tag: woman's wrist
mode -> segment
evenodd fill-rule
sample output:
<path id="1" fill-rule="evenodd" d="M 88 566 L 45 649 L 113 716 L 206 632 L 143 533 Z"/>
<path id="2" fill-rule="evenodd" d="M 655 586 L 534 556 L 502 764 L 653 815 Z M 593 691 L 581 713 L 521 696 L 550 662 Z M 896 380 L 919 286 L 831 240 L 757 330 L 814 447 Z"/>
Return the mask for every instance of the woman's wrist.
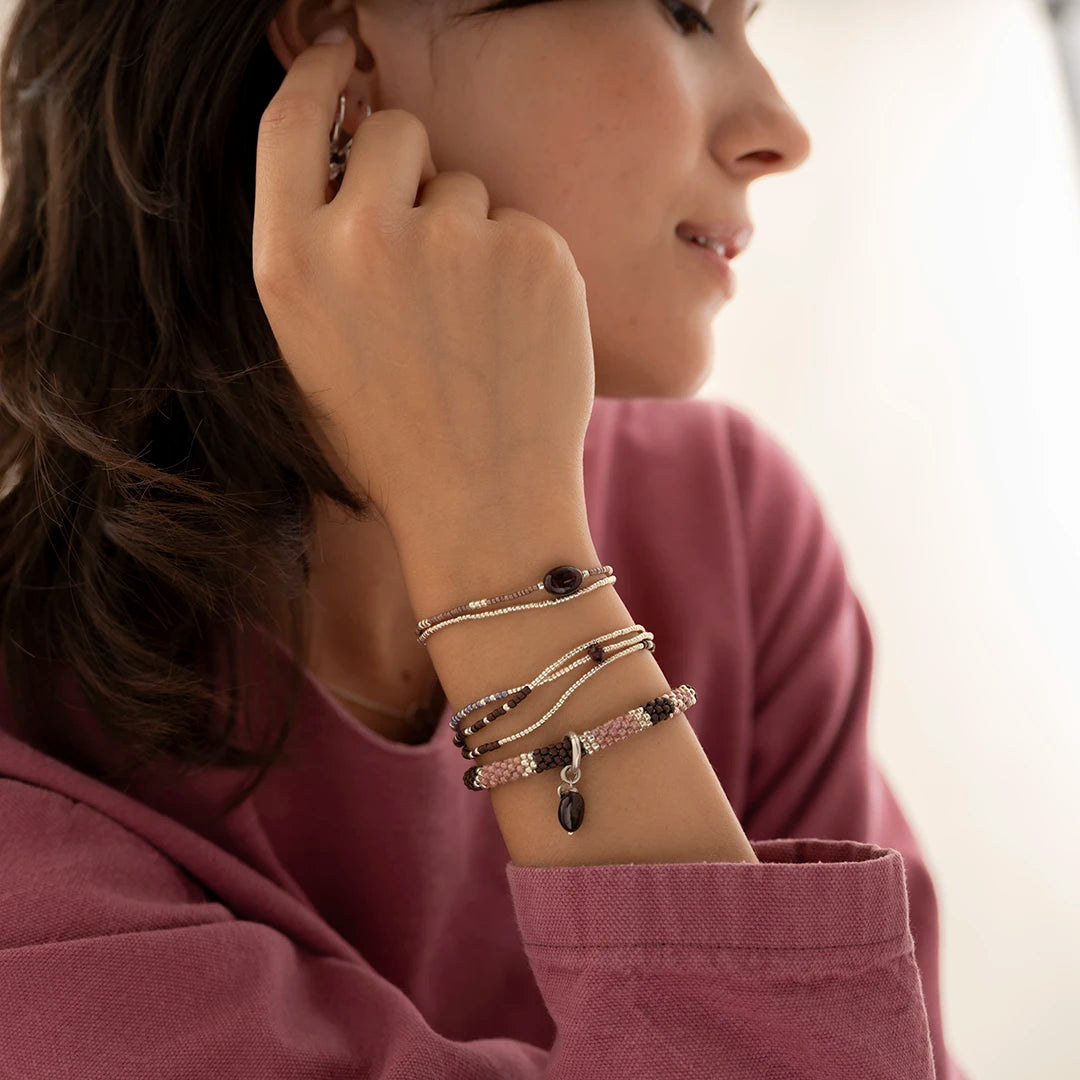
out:
<path id="1" fill-rule="evenodd" d="M 646 730 L 589 758 L 583 792 L 588 792 L 589 827 L 580 835 L 562 819 L 562 790 L 555 791 L 556 775 L 548 771 L 490 788 L 490 800 L 513 862 L 535 866 L 614 862 L 758 861 L 685 715 L 679 712 L 652 731 Z M 549 514 L 520 512 L 495 515 L 490 530 L 481 516 L 467 528 L 449 528 L 402 553 L 402 568 L 418 621 L 442 616 L 463 604 L 524 591 L 561 565 L 586 570 L 602 564 L 588 531 L 583 502 Z M 530 602 L 528 594 L 520 598 L 525 610 L 480 609 L 430 635 L 424 642 L 455 714 L 500 688 L 525 686 L 547 665 L 616 630 L 635 627 L 634 621 L 614 587 L 618 566 L 608 585 L 590 593 Z M 558 709 L 526 736 L 500 743 L 537 718 L 535 708 L 513 709 L 470 737 L 464 747 L 484 755 L 471 760 L 491 764 L 555 743 L 572 731 L 580 734 L 670 691 L 669 681 L 650 651 L 642 649 L 620 661 L 617 679 L 602 673 L 581 683 L 566 708 Z M 470 717 L 468 727 L 484 716 L 481 710 Z M 485 752 L 492 738 L 501 741 Z"/>
<path id="2" fill-rule="evenodd" d="M 440 517 L 432 514 L 421 527 L 394 532 L 403 579 L 418 621 L 477 598 L 500 595 L 539 580 L 554 566 L 569 564 L 583 569 L 601 564 L 589 528 L 584 498 L 555 501 L 546 506 L 544 500 L 520 503 L 516 509 L 506 503 L 484 510 L 477 508 Z M 522 617 L 516 613 L 503 618 Z"/>

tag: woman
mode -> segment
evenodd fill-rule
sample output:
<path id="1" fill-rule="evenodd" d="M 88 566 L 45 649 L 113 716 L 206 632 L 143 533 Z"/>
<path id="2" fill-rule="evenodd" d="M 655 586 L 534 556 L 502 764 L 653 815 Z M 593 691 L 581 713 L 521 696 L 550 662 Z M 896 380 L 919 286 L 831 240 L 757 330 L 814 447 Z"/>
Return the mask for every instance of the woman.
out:
<path id="1" fill-rule="evenodd" d="M 738 409 L 690 397 L 706 377 L 711 323 L 731 289 L 724 262 L 700 243 L 715 232 L 732 255 L 748 241 L 748 184 L 805 161 L 810 141 L 747 44 L 742 0 L 501 2 L 476 10 L 446 1 L 131 4 L 25 0 L 15 12 L 0 86 L 7 177 L 2 226 L 2 597 L 6 711 L 1 736 L 0 1001 L 6 1060 L 19 1076 L 210 1077 L 962 1077 L 942 1041 L 935 890 L 914 836 L 866 745 L 873 640 L 818 500 L 778 442 Z M 314 40 L 338 26 L 345 42 Z"/>

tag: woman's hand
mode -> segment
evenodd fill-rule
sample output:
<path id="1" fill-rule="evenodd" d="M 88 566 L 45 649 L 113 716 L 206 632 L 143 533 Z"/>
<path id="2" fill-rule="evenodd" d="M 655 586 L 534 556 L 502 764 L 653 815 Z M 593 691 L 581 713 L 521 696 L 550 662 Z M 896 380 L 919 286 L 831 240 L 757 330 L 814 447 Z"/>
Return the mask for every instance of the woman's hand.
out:
<path id="1" fill-rule="evenodd" d="M 426 130 L 418 117 L 400 108 L 376 112 L 357 128 L 339 192 L 327 203 L 330 131 L 342 87 L 354 65 L 354 42 L 314 44 L 297 57 L 262 116 L 258 137 L 252 264 L 259 296 L 284 358 L 311 408 L 315 435 L 347 480 L 374 503 L 397 541 L 414 531 L 452 527 L 484 529 L 484 514 L 557 509 L 564 500 L 576 514 L 584 507 L 582 455 L 594 394 L 593 354 L 584 283 L 566 241 L 546 223 L 518 209 L 492 209 L 482 180 L 462 171 L 436 174 Z"/>

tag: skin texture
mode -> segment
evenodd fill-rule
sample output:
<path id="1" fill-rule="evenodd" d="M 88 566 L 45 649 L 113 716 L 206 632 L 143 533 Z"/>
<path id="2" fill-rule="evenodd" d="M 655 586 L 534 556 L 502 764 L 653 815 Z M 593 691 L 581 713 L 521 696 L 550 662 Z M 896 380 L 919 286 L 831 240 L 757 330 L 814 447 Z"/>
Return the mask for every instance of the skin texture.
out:
<path id="1" fill-rule="evenodd" d="M 713 323 L 725 299 L 714 276 L 674 232 L 680 221 L 751 220 L 747 190 L 754 179 L 795 168 L 808 158 L 811 141 L 746 38 L 745 0 L 700 0 L 697 5 L 716 33 L 694 28 L 685 12 L 675 18 L 664 0 L 564 0 L 455 21 L 456 3 L 391 3 L 387 0 L 286 0 L 266 35 L 284 70 L 323 28 L 341 22 L 357 42 L 357 62 L 347 87 L 346 130 L 354 131 L 360 120 L 358 97 L 377 109 L 405 108 L 424 121 L 437 170 L 466 170 L 485 181 L 493 206 L 514 206 L 544 220 L 566 238 L 587 286 L 597 397 L 692 397 L 710 375 Z M 322 508 L 311 556 L 311 671 L 318 677 L 401 711 L 428 698 L 439 683 L 425 648 L 416 642 L 413 614 L 391 536 L 379 521 L 355 522 L 335 508 Z M 405 730 L 397 722 L 356 704 L 347 706 L 360 720 L 391 739 Z"/>

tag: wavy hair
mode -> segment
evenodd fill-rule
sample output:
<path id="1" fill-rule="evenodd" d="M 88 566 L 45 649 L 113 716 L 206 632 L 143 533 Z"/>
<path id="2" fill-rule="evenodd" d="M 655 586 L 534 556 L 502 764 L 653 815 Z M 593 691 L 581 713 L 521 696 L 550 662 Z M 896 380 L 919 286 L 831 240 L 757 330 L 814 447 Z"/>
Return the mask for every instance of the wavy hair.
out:
<path id="1" fill-rule="evenodd" d="M 255 154 L 259 121 L 284 74 L 264 35 L 282 0 L 229 4 L 213 0 L 21 0 L 11 13 L 0 63 L 0 126 L 5 184 L 0 219 L 0 653 L 17 735 L 108 784 L 122 783 L 143 764 L 162 757 L 189 767 L 258 768 L 227 806 L 240 804 L 284 756 L 302 671 L 293 667 L 278 724 L 254 747 L 234 741 L 243 706 L 238 684 L 245 627 L 268 624 L 285 602 L 292 653 L 306 667 L 308 646 L 304 606 L 316 496 L 326 497 L 366 521 L 372 510 L 330 467 L 306 425 L 307 404 L 283 360 L 255 290 L 252 267 Z M 106 769 L 81 751 L 57 699 L 57 665 L 71 671 L 92 714 L 125 761 Z M 504 0 L 457 16 L 469 17 L 553 0 Z"/>

